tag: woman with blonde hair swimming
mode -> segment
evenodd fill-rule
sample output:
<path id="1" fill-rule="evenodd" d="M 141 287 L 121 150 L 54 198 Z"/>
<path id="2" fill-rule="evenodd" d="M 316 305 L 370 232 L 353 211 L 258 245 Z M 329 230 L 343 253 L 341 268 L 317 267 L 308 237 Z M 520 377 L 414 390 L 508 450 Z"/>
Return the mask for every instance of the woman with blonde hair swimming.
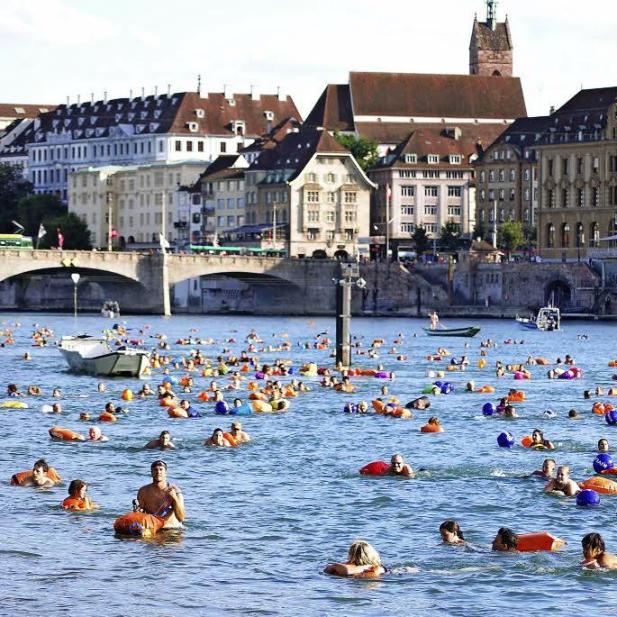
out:
<path id="1" fill-rule="evenodd" d="M 347 562 L 343 563 L 334 563 L 327 565 L 323 572 L 338 576 L 376 578 L 387 572 L 387 568 L 382 565 L 380 556 L 376 549 L 370 544 L 363 540 L 355 540 L 351 545 L 349 549 Z"/>

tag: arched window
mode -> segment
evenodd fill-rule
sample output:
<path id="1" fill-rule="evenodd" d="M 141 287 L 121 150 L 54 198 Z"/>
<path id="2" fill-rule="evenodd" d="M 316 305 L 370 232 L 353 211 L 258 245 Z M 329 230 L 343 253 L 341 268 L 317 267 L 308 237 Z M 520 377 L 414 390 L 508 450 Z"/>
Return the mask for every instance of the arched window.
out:
<path id="1" fill-rule="evenodd" d="M 589 229 L 589 243 L 591 247 L 595 247 L 599 246 L 599 242 L 600 234 L 599 227 L 597 222 L 591 222 Z"/>
<path id="2" fill-rule="evenodd" d="M 614 218 L 611 218 L 609 222 L 608 229 L 608 237 L 612 237 L 616 235 L 617 235 L 617 225 Z M 617 241 L 613 240 L 609 240 L 609 248 L 613 248 L 617 246 Z"/>
<path id="3" fill-rule="evenodd" d="M 564 248 L 569 248 L 570 244 L 570 226 L 568 223 L 564 223 L 561 228 L 561 246 Z"/>
<path id="4" fill-rule="evenodd" d="M 551 223 L 550 222 L 547 226 L 546 237 L 546 244 L 548 248 L 553 248 L 555 245 L 555 226 Z"/>
<path id="5" fill-rule="evenodd" d="M 583 247 L 585 244 L 585 240 L 583 224 L 579 222 L 576 227 L 576 246 L 579 247 Z"/>

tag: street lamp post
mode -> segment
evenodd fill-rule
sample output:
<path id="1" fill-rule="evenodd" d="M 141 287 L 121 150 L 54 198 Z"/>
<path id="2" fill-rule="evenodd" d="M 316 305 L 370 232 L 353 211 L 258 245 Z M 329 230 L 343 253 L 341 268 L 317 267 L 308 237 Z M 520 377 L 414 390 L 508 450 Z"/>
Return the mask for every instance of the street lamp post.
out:
<path id="1" fill-rule="evenodd" d="M 80 274 L 75 272 L 71 274 L 71 278 L 73 282 L 74 287 L 73 294 L 74 314 L 74 318 L 76 322 L 77 316 L 77 289 L 80 278 Z"/>
<path id="2" fill-rule="evenodd" d="M 111 192 L 107 192 L 107 240 L 108 238 L 107 248 L 108 252 L 112 252 L 112 214 L 113 196 Z"/>

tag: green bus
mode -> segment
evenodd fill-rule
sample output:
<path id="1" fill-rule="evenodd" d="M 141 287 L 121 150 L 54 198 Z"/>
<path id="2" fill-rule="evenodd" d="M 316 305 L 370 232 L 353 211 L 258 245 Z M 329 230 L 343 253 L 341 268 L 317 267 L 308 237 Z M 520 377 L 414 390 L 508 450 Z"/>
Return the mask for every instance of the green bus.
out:
<path id="1" fill-rule="evenodd" d="M 196 245 L 190 244 L 190 251 L 196 253 L 214 255 L 222 254 L 231 255 L 256 256 L 281 257 L 286 257 L 286 250 L 283 248 L 263 247 L 265 248 L 253 247 L 223 246 L 203 245 Z"/>
<path id="2" fill-rule="evenodd" d="M 20 234 L 0 234 L 0 248 L 33 249 L 32 237 L 24 236 Z"/>

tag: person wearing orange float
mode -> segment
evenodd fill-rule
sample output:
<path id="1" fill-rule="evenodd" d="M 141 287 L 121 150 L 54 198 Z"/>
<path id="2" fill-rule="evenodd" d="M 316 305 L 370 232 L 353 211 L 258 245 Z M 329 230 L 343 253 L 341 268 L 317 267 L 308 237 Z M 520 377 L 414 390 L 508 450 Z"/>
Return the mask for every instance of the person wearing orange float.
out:
<path id="1" fill-rule="evenodd" d="M 539 449 L 547 449 L 551 450 L 555 449 L 554 444 L 549 440 L 545 439 L 542 431 L 538 429 L 534 429 L 531 436 L 531 440 L 530 448 Z"/>
<path id="2" fill-rule="evenodd" d="M 249 443 L 251 440 L 249 434 L 243 431 L 241 421 L 235 420 L 231 423 L 230 432 L 231 436 L 235 439 L 238 444 L 245 443 Z"/>
<path id="3" fill-rule="evenodd" d="M 71 481 L 68 490 L 69 496 L 63 501 L 62 506 L 64 509 L 71 510 L 90 510 L 99 508 L 100 506 L 92 501 L 87 494 L 87 484 L 83 480 L 77 479 Z"/>
<path id="4" fill-rule="evenodd" d="M 151 467 L 152 483 L 140 488 L 137 495 L 137 501 L 140 511 L 164 519 L 163 529 L 173 529 L 182 527 L 182 523 L 185 519 L 185 511 L 183 495 L 177 486 L 169 484 L 167 480 L 167 464 L 160 459 L 152 463 Z"/>
<path id="5" fill-rule="evenodd" d="M 45 459 L 40 459 L 35 462 L 32 471 L 15 473 L 11 479 L 11 485 L 16 486 L 33 486 L 39 488 L 50 488 L 61 482 L 61 479 L 55 471 L 51 469 Z"/>
<path id="6" fill-rule="evenodd" d="M 444 430 L 438 417 L 430 417 L 426 425 L 422 426 L 420 430 L 424 433 L 432 433 L 443 432 Z"/>
<path id="7" fill-rule="evenodd" d="M 612 570 L 617 569 L 617 557 L 606 551 L 604 541 L 601 535 L 597 533 L 589 533 L 583 537 L 581 541 L 584 559 L 581 563 L 584 567 L 592 569 L 608 569 Z"/>
<path id="8" fill-rule="evenodd" d="M 376 578 L 386 573 L 387 569 L 382 565 L 380 556 L 374 547 L 367 542 L 362 540 L 355 540 L 349 548 L 347 562 L 338 562 L 327 565 L 323 572 L 336 576 L 349 577 Z"/>
<path id="9" fill-rule="evenodd" d="M 99 421 L 110 422 L 116 422 L 117 418 L 115 414 L 116 409 L 114 404 L 112 402 L 108 402 L 105 406 L 104 410 L 99 416 Z"/>
<path id="10" fill-rule="evenodd" d="M 560 493 L 566 496 L 571 497 L 575 496 L 580 490 L 579 486 L 570 477 L 570 468 L 566 465 L 560 465 L 557 469 L 556 477 L 548 482 L 544 489 L 545 493 Z"/>

